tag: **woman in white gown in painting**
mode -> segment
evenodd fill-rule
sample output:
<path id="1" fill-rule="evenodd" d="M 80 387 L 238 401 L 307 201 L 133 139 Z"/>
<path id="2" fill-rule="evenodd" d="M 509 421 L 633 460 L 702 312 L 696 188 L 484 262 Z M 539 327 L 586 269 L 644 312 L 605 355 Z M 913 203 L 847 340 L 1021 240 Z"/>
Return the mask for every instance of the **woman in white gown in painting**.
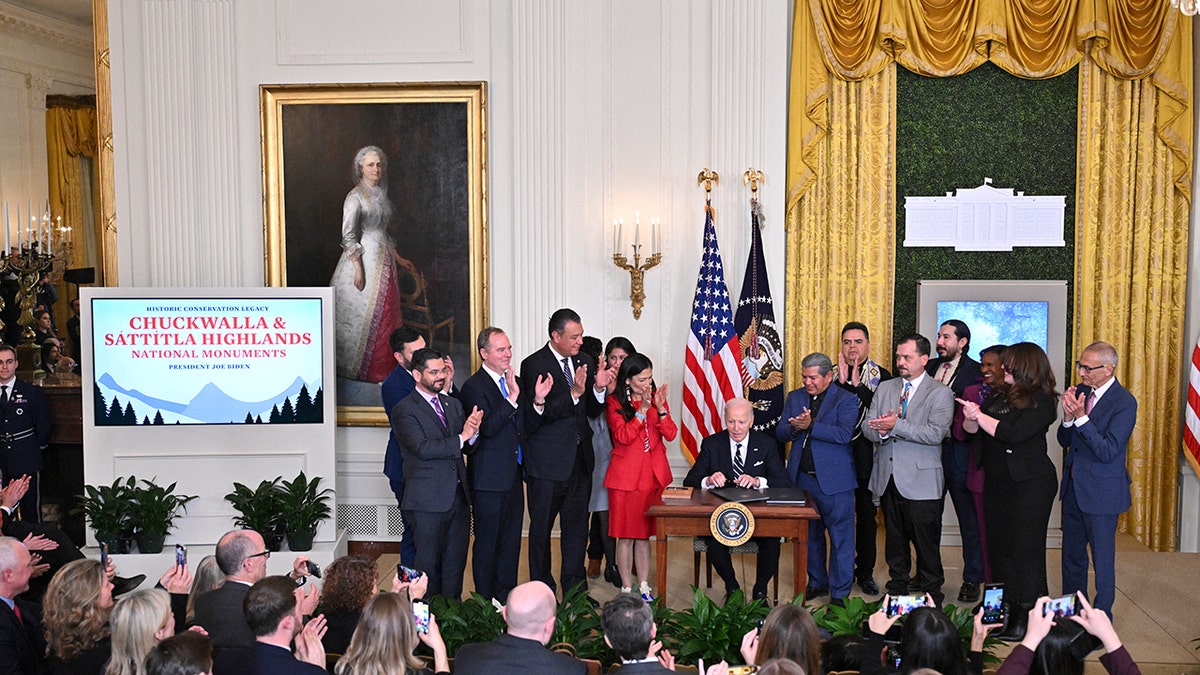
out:
<path id="1" fill-rule="evenodd" d="M 402 323 L 397 266 L 412 269 L 412 263 L 398 255 L 389 229 L 395 217 L 395 209 L 387 195 L 386 171 L 387 161 L 385 153 L 377 146 L 365 146 L 357 152 L 354 161 L 354 174 L 358 183 L 344 199 L 341 234 L 342 253 L 330 283 L 335 292 L 337 368 L 339 377 L 362 382 L 382 382 L 396 365 L 389 342 L 390 333 Z"/>

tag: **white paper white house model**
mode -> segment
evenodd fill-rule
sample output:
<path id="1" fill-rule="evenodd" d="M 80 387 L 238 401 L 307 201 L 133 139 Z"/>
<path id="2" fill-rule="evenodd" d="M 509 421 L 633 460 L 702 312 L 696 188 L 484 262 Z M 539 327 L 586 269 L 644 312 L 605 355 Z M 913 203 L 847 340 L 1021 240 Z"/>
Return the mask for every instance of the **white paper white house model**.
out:
<path id="1" fill-rule="evenodd" d="M 906 230 L 904 247 L 953 247 L 957 250 L 978 250 L 1005 251 L 1017 246 L 1064 247 L 1065 196 L 1025 196 L 1023 192 L 992 187 L 990 178 L 985 177 L 983 186 L 966 188 L 935 197 L 905 197 Z"/>

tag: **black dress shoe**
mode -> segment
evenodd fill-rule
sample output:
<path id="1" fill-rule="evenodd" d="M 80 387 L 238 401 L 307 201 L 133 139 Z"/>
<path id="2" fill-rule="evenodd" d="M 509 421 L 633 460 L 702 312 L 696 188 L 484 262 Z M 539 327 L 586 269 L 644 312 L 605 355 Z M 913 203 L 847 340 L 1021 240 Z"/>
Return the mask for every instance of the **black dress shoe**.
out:
<path id="1" fill-rule="evenodd" d="M 618 567 L 614 564 L 609 564 L 604 571 L 604 579 L 615 586 L 619 591 L 622 587 L 620 573 Z"/>
<path id="2" fill-rule="evenodd" d="M 112 594 L 115 597 L 123 595 L 137 589 L 144 581 L 146 577 L 144 574 L 139 574 L 132 577 L 125 578 L 125 577 L 114 576 L 112 582 L 114 587 Z"/>
<path id="3" fill-rule="evenodd" d="M 858 584 L 863 593 L 867 595 L 878 595 L 880 592 L 879 588 L 875 581 L 870 577 L 864 577 L 858 580 Z"/>
<path id="4" fill-rule="evenodd" d="M 821 588 L 810 586 L 805 589 L 805 599 L 810 601 L 828 595 L 828 588 Z"/>
<path id="5" fill-rule="evenodd" d="M 741 589 L 739 587 L 735 587 L 731 588 L 727 588 L 723 600 L 723 605 L 727 604 L 734 593 Z"/>
<path id="6" fill-rule="evenodd" d="M 845 597 L 839 597 L 837 598 L 832 598 L 827 605 L 840 607 L 845 608 Z"/>
<path id="7" fill-rule="evenodd" d="M 589 595 L 586 596 L 589 603 L 593 609 L 600 609 L 601 603 L 594 598 Z"/>
<path id="8" fill-rule="evenodd" d="M 968 582 L 964 582 L 961 587 L 958 596 L 958 600 L 961 602 L 974 602 L 978 596 L 980 589 L 978 583 Z"/>
<path id="9" fill-rule="evenodd" d="M 1022 641 L 1026 632 L 1028 621 L 1028 614 L 1032 606 L 1028 604 L 1012 603 L 1009 607 L 1007 613 L 1007 619 L 1004 629 L 995 636 L 999 639 L 1008 642 L 1018 642 Z"/>

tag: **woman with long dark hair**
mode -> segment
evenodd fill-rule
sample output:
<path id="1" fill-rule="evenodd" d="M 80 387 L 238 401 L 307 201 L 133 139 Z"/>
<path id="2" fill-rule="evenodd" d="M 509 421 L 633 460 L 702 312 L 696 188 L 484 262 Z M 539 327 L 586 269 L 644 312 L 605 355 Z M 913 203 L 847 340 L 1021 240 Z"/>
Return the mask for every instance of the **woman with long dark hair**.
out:
<path id="1" fill-rule="evenodd" d="M 614 446 L 604 485 L 609 491 L 610 535 L 617 539 L 616 555 L 624 592 L 631 592 L 635 558 L 642 599 L 651 603 L 653 596 L 648 580 L 650 575 L 650 551 L 649 538 L 655 531 L 653 519 L 644 515 L 649 506 L 661 502 L 662 491 L 673 480 L 664 442 L 675 439 L 678 431 L 667 406 L 667 387 L 656 388 L 653 381 L 652 362 L 643 354 L 633 354 L 624 359 L 618 374 L 616 391 L 607 400 L 607 420 L 612 433 Z"/>
<path id="2" fill-rule="evenodd" d="M 818 628 L 810 613 L 803 607 L 789 603 L 776 606 L 767 616 L 761 629 L 755 628 L 744 635 L 740 650 L 747 664 L 762 664 L 775 659 L 787 659 L 799 664 L 806 673 L 821 674 L 821 646 Z"/>
<path id="3" fill-rule="evenodd" d="M 984 510 L 988 541 L 988 556 L 995 581 L 1005 583 L 1005 600 L 1009 603 L 1008 622 L 999 638 L 1017 642 L 1024 636 L 1028 612 L 1037 599 L 1048 592 L 1045 543 L 1049 519 L 1057 487 L 1056 470 L 1047 453 L 1046 432 L 1057 419 L 1056 382 L 1047 354 L 1037 344 L 1022 342 L 1008 347 L 1001 358 L 1005 387 L 994 391 L 982 404 L 960 399 L 963 409 L 965 430 L 970 433 L 980 432 L 984 473 Z"/>

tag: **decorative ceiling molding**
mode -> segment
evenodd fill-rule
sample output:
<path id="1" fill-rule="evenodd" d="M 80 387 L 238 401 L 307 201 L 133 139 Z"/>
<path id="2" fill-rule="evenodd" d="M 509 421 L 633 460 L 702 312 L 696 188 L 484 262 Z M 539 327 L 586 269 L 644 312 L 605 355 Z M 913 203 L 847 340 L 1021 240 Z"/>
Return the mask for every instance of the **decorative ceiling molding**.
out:
<path id="1" fill-rule="evenodd" d="M 0 1 L 0 28 L 35 41 L 42 42 L 49 41 L 78 51 L 90 57 L 92 50 L 93 38 L 91 29 L 25 9 L 7 2 Z"/>

